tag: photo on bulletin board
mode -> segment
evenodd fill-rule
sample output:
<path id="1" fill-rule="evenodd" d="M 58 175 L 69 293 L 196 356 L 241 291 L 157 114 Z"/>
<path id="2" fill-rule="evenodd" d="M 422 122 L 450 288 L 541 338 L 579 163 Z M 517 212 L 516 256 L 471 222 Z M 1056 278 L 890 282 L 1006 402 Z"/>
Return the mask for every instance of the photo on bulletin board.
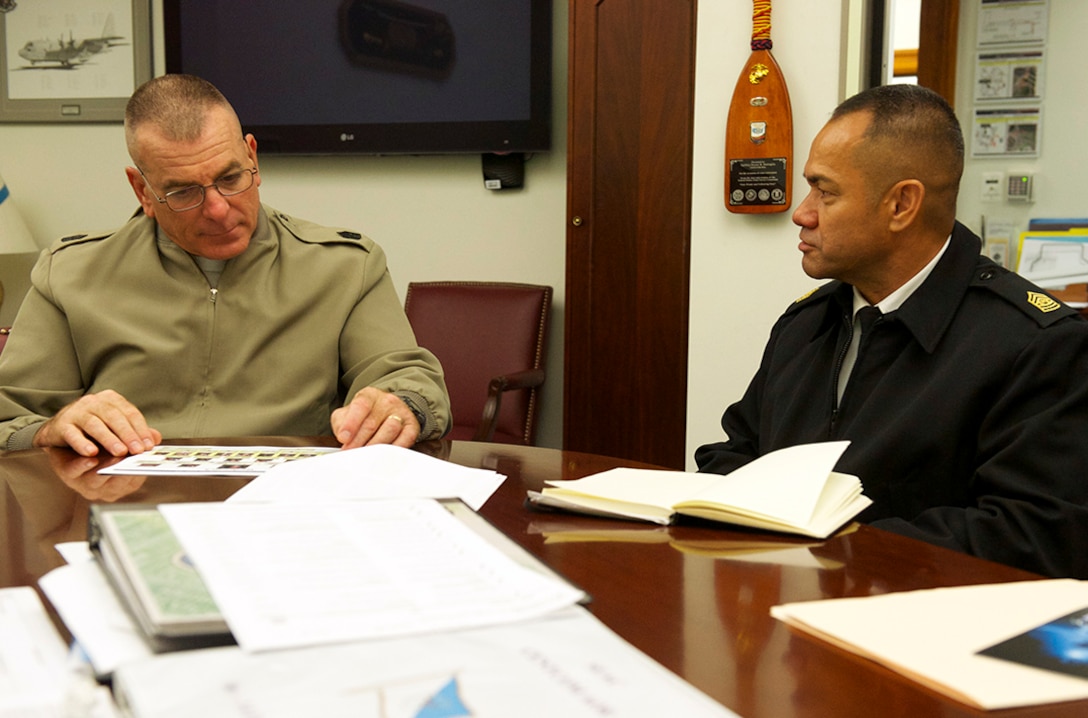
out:
<path id="1" fill-rule="evenodd" d="M 137 86 L 151 77 L 150 3 L 140 0 L 0 0 L 0 122 L 114 122 L 122 120 L 127 100 Z"/>

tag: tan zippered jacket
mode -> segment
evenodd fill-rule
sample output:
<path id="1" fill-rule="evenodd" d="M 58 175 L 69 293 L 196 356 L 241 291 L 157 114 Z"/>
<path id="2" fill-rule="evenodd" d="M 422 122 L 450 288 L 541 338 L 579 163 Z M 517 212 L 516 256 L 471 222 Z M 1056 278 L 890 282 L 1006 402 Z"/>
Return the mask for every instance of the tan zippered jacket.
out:
<path id="1" fill-rule="evenodd" d="M 157 231 L 155 222 L 140 212 L 115 233 L 66 237 L 44 250 L 32 272 L 32 282 L 0 361 L 0 449 L 28 449 L 40 423 L 83 394 L 112 388 L 132 402 L 165 438 L 331 434 L 330 414 L 363 387 L 372 386 L 406 397 L 424 417 L 421 439 L 441 437 L 449 423 L 449 403 L 439 362 L 429 351 L 418 347 L 387 270 L 385 254 L 377 244 L 357 232 L 312 224 L 262 206 L 256 231 L 246 252 L 227 262 L 214 290 L 191 256 Z"/>

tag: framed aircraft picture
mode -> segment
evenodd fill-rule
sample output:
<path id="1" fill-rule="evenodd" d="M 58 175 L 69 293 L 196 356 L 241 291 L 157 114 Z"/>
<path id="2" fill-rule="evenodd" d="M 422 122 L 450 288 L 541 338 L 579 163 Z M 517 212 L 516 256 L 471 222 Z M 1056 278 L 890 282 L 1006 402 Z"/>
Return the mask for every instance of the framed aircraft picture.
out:
<path id="1" fill-rule="evenodd" d="M 150 9 L 148 0 L 0 0 L 0 122 L 122 122 L 126 100 L 137 86 L 151 77 Z"/>

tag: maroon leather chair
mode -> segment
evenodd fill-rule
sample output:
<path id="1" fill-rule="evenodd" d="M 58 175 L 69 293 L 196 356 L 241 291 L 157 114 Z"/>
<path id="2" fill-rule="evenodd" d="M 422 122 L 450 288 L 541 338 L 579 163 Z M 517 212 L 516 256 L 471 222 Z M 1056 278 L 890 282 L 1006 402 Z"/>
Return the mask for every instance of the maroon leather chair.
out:
<path id="1" fill-rule="evenodd" d="M 10 331 L 10 327 L 0 327 L 0 351 L 2 351 L 5 345 L 8 338 Z"/>
<path id="2" fill-rule="evenodd" d="M 409 283 L 406 296 L 405 310 L 419 344 L 434 353 L 442 364 L 451 402 L 453 425 L 446 438 L 530 445 L 534 443 L 539 400 L 538 392 L 545 379 L 545 347 L 552 292 L 550 286 L 498 282 L 441 281 Z"/>

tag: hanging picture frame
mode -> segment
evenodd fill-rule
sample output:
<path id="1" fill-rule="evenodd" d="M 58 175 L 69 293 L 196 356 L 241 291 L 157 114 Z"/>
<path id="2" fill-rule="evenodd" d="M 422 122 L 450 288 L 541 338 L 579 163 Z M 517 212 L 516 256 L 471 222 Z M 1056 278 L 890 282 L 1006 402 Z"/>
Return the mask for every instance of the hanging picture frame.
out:
<path id="1" fill-rule="evenodd" d="M 135 88 L 152 76 L 149 0 L 0 0 L 0 122 L 68 123 L 73 122 L 122 122 L 126 103 Z"/>

